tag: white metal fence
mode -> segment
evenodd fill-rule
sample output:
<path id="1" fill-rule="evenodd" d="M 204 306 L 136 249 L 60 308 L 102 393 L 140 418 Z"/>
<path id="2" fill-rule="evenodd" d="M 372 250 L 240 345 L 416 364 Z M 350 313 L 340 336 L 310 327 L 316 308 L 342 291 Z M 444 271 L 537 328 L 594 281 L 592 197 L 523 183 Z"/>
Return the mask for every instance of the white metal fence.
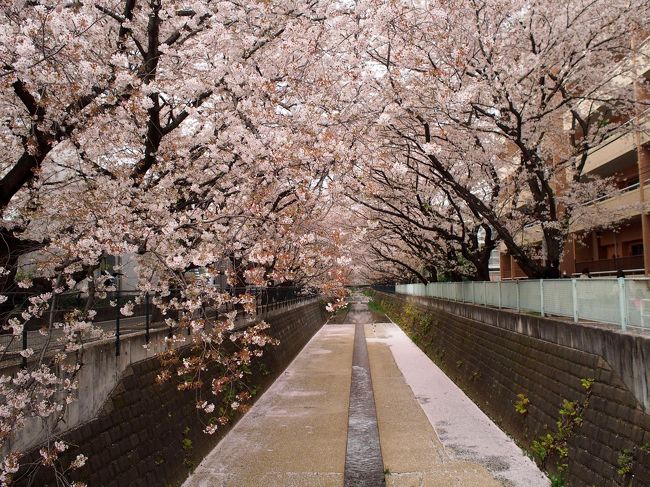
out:
<path id="1" fill-rule="evenodd" d="M 650 329 L 650 279 L 600 278 L 592 279 L 557 279 L 502 281 L 460 282 L 396 285 L 396 293 L 419 296 L 425 296 L 527 312 L 538 313 L 542 316 L 549 315 L 570 317 L 576 324 L 580 319 L 620 325 L 623 330 L 629 327 Z"/>

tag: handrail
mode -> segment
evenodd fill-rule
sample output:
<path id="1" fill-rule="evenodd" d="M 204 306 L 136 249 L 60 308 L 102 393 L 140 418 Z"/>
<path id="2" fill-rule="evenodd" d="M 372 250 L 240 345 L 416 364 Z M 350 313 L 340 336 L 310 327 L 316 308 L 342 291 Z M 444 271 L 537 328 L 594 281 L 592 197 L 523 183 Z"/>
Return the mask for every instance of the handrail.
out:
<path id="1" fill-rule="evenodd" d="M 611 199 L 621 194 L 633 191 L 640 187 L 640 182 L 637 182 L 623 188 L 620 188 L 612 192 L 581 204 L 581 206 L 589 206 L 593 204 Z M 644 185 L 650 182 L 650 178 L 644 180 Z"/>
<path id="2" fill-rule="evenodd" d="M 598 145 L 587 150 L 588 157 L 589 156 L 606 147 L 614 143 L 621 138 L 631 133 L 630 131 L 622 131 L 623 128 L 629 125 L 633 125 L 635 122 L 639 122 L 644 118 L 650 113 L 650 107 L 639 114 L 631 118 L 627 121 L 619 126 L 604 140 Z M 620 129 L 622 133 L 617 133 Z"/>
<path id="3" fill-rule="evenodd" d="M 114 300 L 116 305 L 92 308 L 99 311 L 109 310 L 110 314 L 94 320 L 94 324 L 108 332 L 114 330 L 116 355 L 120 355 L 120 342 L 124 333 L 145 331 L 145 342 L 149 344 L 151 328 L 156 328 L 158 323 L 168 327 L 168 335 L 172 336 L 175 329 L 161 321 L 153 322 L 160 319 L 159 312 L 150 300 L 151 296 L 147 291 L 139 290 L 124 291 L 119 289 L 111 292 L 108 298 Z M 302 304 L 318 298 L 318 294 L 310 293 L 305 293 L 305 288 L 286 287 L 250 289 L 244 288 L 232 288 L 224 291 L 235 294 L 241 291 L 255 295 L 255 315 L 279 309 L 288 309 L 293 306 Z M 43 346 L 47 343 L 40 339 L 40 333 L 32 329 L 25 323 L 22 330 L 22 335 L 18 337 L 10 333 L 0 334 L 0 361 L 14 359 L 22 352 L 29 348 L 36 349 Z M 19 312 L 26 303 L 27 298 L 39 294 L 19 291 L 14 293 L 2 293 L 6 295 L 20 297 L 20 303 L 10 302 L 0 315 L 0 319 L 8 319 L 14 312 Z M 120 304 L 138 296 L 143 297 L 143 302 L 132 316 L 121 316 Z M 232 305 L 226 304 L 226 308 L 217 309 L 208 304 L 206 308 L 215 319 L 224 313 L 236 309 Z M 62 313 L 76 308 L 55 308 L 56 313 Z M 22 356 L 21 361 L 23 367 L 27 366 L 27 356 Z M 71 296 L 77 296 L 81 293 L 73 292 Z M 188 326 L 187 335 L 191 334 L 191 330 Z M 127 329 L 120 330 L 120 324 Z M 55 350 L 59 345 L 51 345 Z"/>
<path id="4" fill-rule="evenodd" d="M 630 185 L 616 190 L 612 192 L 594 199 L 588 201 L 581 204 L 580 207 L 592 206 L 597 203 L 606 201 L 614 198 L 619 195 L 634 191 L 640 187 L 640 183 L 637 182 Z M 524 225 L 522 229 L 532 228 L 540 224 L 540 222 L 532 222 Z M 650 184 L 650 178 L 644 180 L 644 187 L 646 184 Z"/>

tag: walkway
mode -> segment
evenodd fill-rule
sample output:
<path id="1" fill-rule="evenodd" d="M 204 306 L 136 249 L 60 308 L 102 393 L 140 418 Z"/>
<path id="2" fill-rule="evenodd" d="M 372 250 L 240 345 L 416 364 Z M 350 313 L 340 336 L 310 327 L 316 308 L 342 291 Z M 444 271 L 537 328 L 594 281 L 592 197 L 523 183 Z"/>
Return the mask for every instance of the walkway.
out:
<path id="1" fill-rule="evenodd" d="M 535 466 L 410 340 L 399 328 L 384 317 L 368 311 L 366 297 L 353 296 L 344 324 L 327 324 L 320 330 L 283 374 L 207 457 L 185 483 L 184 487 L 291 487 L 380 487 L 515 486 L 537 487 L 548 486 L 548 481 Z"/>

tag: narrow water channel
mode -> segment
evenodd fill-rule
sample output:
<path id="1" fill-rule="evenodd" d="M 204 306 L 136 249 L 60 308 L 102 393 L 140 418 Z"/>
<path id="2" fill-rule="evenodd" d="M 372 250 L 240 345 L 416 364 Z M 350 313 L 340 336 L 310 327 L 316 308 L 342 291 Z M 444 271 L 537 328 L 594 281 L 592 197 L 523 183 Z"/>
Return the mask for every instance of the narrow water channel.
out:
<path id="1" fill-rule="evenodd" d="M 355 332 L 352 365 L 347 444 L 344 480 L 345 487 L 383 487 L 385 483 L 384 469 L 378 431 L 376 410 L 366 341 L 364 329 L 364 324 L 372 323 L 372 315 L 367 306 L 368 299 L 360 295 L 353 295 L 350 300 L 349 309 L 346 320 L 348 323 L 355 324 Z"/>

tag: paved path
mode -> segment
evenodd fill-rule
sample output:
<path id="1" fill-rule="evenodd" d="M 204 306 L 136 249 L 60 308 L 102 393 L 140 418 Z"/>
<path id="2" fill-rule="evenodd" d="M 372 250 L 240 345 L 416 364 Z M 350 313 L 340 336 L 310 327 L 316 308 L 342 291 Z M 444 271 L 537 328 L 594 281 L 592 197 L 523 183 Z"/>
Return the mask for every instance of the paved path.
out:
<path id="1" fill-rule="evenodd" d="M 347 324 L 327 324 L 316 334 L 290 366 L 199 466 L 185 483 L 184 487 L 342 487 L 379 487 L 385 483 L 376 472 L 383 466 L 386 487 L 495 487 L 499 486 L 546 487 L 550 483 L 530 460 L 419 350 L 397 326 L 368 311 L 365 297 L 355 296 L 346 318 Z M 367 378 L 362 360 L 357 358 L 362 341 L 366 341 L 371 390 L 359 388 Z M 359 477 L 358 467 L 367 460 L 368 475 Z M 356 412 L 361 407 L 364 412 L 360 417 Z M 374 404 L 362 404 L 374 399 Z"/>

